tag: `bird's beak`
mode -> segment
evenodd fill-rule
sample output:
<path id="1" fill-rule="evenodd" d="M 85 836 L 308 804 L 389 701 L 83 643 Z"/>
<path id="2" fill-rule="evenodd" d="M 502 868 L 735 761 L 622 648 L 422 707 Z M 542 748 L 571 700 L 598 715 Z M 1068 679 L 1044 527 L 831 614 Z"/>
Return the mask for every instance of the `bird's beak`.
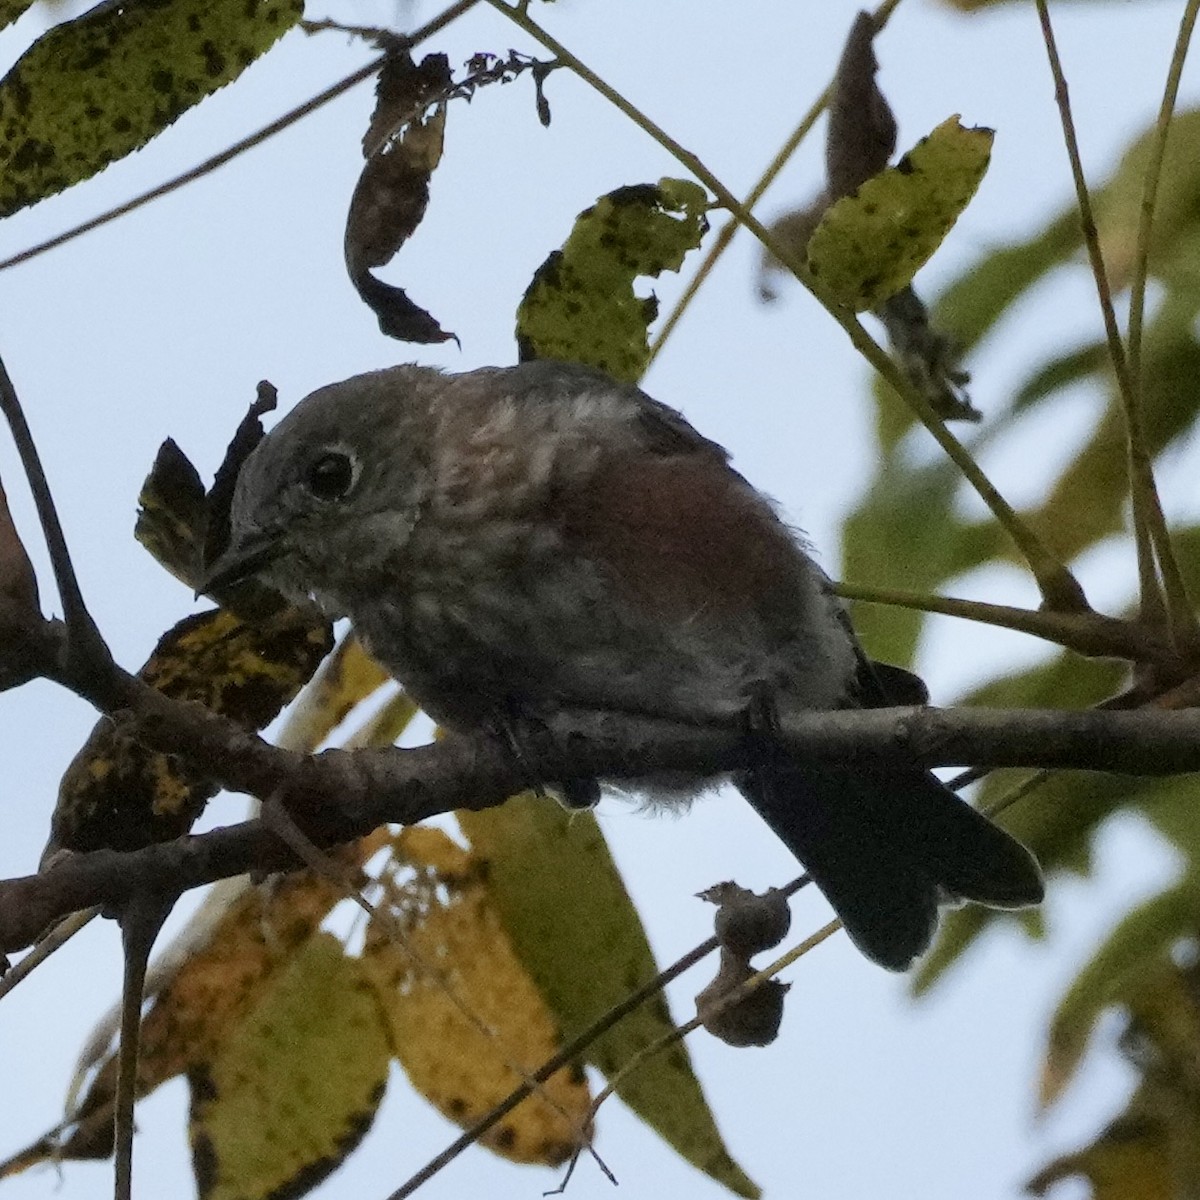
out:
<path id="1" fill-rule="evenodd" d="M 283 550 L 282 539 L 272 531 L 252 535 L 229 545 L 208 567 L 197 584 L 195 596 L 209 594 L 254 576 Z"/>

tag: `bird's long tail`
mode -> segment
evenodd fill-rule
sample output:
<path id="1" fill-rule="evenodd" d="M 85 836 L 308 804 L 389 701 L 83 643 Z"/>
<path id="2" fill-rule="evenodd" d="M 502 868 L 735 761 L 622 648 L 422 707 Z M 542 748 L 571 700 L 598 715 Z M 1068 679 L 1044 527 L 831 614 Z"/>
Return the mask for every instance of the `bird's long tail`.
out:
<path id="1" fill-rule="evenodd" d="M 788 763 L 741 782 L 750 803 L 802 863 L 836 911 L 851 939 L 867 957 L 889 969 L 903 971 L 931 944 L 940 905 L 966 899 L 994 908 L 1015 909 L 1040 903 L 1044 891 L 1041 873 L 1031 852 L 939 782 L 933 774 L 916 767 L 801 767 Z"/>

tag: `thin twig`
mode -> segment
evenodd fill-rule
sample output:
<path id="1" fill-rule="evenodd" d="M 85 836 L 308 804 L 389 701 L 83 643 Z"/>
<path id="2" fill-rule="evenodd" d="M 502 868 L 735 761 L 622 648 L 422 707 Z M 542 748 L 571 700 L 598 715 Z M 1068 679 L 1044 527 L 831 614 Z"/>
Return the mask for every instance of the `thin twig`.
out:
<path id="1" fill-rule="evenodd" d="M 759 987 L 843 928 L 841 920 L 834 919 L 761 970 L 756 972 L 688 1021 L 665 1034 L 636 1053 L 608 1081 L 591 1105 L 589 1120 L 594 1120 L 599 1108 L 619 1087 L 625 1080 L 651 1060 L 685 1038 L 709 1020 L 743 1001 Z M 568 1178 L 574 1169 L 578 1151 L 568 1167 Z"/>
<path id="2" fill-rule="evenodd" d="M 46 476 L 20 402 L 4 363 L 0 357 L 0 408 L 7 421 L 27 478 L 48 550 L 62 607 L 66 636 L 66 657 L 73 671 L 101 677 L 112 669 L 113 662 L 111 654 L 85 604 Z"/>
<path id="3" fill-rule="evenodd" d="M 981 810 L 990 818 L 998 816 L 1018 801 L 1023 799 L 1042 787 L 1054 777 L 1062 773 L 1052 770 L 1042 770 L 1033 773 L 1017 783 Z"/>
<path id="4" fill-rule="evenodd" d="M 958 468 L 1014 542 L 1029 565 L 1048 609 L 1078 612 L 1088 607 L 1082 588 L 1069 570 L 1001 495 L 967 449 L 948 429 L 919 391 L 849 310 L 833 302 L 806 264 L 766 228 L 701 161 L 582 62 L 520 8 L 499 0 L 488 2 L 550 51 L 555 58 L 595 89 L 652 138 L 709 189 L 728 210 L 807 288 L 844 330 L 855 347 L 904 400 Z"/>
<path id="5" fill-rule="evenodd" d="M 0 271 L 26 262 L 75 239 L 209 174 L 246 151 L 255 147 L 377 73 L 386 60 L 386 56 L 378 56 L 305 102 L 196 166 L 114 208 L 0 262 Z M 474 6 L 479 0 L 457 0 L 438 15 L 409 35 L 395 35 L 396 46 L 412 48 L 444 28 Z"/>
<path id="6" fill-rule="evenodd" d="M 1147 274 L 1157 197 L 1181 76 L 1200 6 L 1200 0 L 1187 0 L 1174 47 L 1146 167 L 1130 285 L 1130 307 L 1128 325 L 1129 369 L 1135 391 L 1140 394 L 1141 356 Z"/>
<path id="7" fill-rule="evenodd" d="M 718 948 L 718 939 L 714 936 L 701 943 L 600 1017 L 533 1073 L 533 1079 L 542 1082 L 582 1054 L 584 1050 L 631 1012 L 660 992 L 673 980 Z M 404 1200 L 461 1153 L 475 1143 L 493 1126 L 530 1094 L 528 1084 L 522 1084 L 492 1110 L 477 1122 L 389 1196 L 386 1200 Z M 810 882 L 808 875 L 802 875 L 789 883 L 782 891 L 787 897 L 794 894 Z"/>
<path id="8" fill-rule="evenodd" d="M 12 966 L 0 979 L 0 1000 L 11 992 L 41 964 L 63 946 L 100 913 L 100 907 L 93 907 L 68 916 L 60 921 L 19 961 Z"/>
<path id="9" fill-rule="evenodd" d="M 1141 613 L 1146 622 L 1161 624 L 1164 614 L 1179 650 L 1193 653 L 1200 645 L 1200 629 L 1175 557 L 1157 488 L 1141 412 L 1140 400 L 1117 324 L 1109 282 L 1076 135 L 1067 84 L 1053 31 L 1047 0 L 1036 0 L 1036 6 L 1051 72 L 1075 189 L 1082 232 L 1098 295 L 1109 351 L 1125 420 L 1129 478 L 1138 566 Z M 1156 557 L 1163 582 L 1160 590 L 1155 563 Z"/>
<path id="10" fill-rule="evenodd" d="M 886 605 L 951 616 L 1026 633 L 1090 656 L 1122 658 L 1132 662 L 1167 665 L 1176 663 L 1175 651 L 1165 640 L 1143 624 L 1103 615 L 1094 611 L 1064 613 L 1020 608 L 977 601 L 842 583 L 834 585 L 834 591 L 843 598 L 863 603 Z"/>
<path id="11" fill-rule="evenodd" d="M 1188 0 L 1180 24 L 1168 72 L 1145 173 L 1130 287 L 1130 305 L 1128 325 L 1129 374 L 1131 390 L 1140 415 L 1143 397 L 1142 352 L 1145 291 L 1157 196 L 1181 76 L 1200 6 L 1200 0 Z M 1194 653 L 1200 650 L 1200 628 L 1197 624 L 1186 583 L 1178 564 L 1164 521 L 1157 523 L 1152 520 L 1151 531 L 1164 584 L 1173 635 L 1182 650 Z M 1156 492 L 1151 503 L 1162 513 Z M 1152 471 L 1151 463 L 1141 470 Z"/>
<path id="12" fill-rule="evenodd" d="M 118 1067 L 113 1113 L 114 1141 L 114 1200 L 132 1200 L 132 1184 L 134 1109 L 136 1101 L 142 1012 L 147 964 L 155 940 L 179 894 L 141 893 L 133 898 L 122 913 L 121 924 L 124 963 Z"/>
<path id="13" fill-rule="evenodd" d="M 649 363 L 656 358 L 741 226 L 737 217 L 731 217 L 718 232 L 704 258 L 664 321 L 650 347 Z M 797 126 L 778 151 L 741 204 L 748 211 L 752 211 L 806 137 L 828 106 L 833 87 L 831 82 L 821 93 L 801 118 Z M 901 0 L 884 0 L 872 14 L 876 36 L 885 26 Z"/>
<path id="14" fill-rule="evenodd" d="M 515 1076 L 520 1079 L 566 1122 L 570 1116 L 530 1072 L 507 1054 L 501 1035 L 483 1021 L 453 984 L 447 972 L 439 968 L 415 947 L 400 923 L 388 908 L 372 903 L 359 887 L 355 885 L 332 857 L 309 838 L 291 817 L 278 794 L 274 794 L 264 802 L 261 815 L 263 820 L 314 873 L 327 880 L 381 928 L 390 943 L 409 958 L 419 973 L 430 979 L 467 1023 L 496 1050 L 503 1065 Z M 588 1147 L 604 1170 L 602 1161 L 588 1139 Z"/>

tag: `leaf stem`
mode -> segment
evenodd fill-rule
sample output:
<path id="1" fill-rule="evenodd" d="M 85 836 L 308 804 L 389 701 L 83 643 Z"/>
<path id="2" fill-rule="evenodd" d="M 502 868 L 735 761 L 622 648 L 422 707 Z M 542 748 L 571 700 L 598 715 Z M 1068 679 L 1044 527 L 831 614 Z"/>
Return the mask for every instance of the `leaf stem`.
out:
<path id="1" fill-rule="evenodd" d="M 1025 633 L 1092 657 L 1115 657 L 1138 663 L 1165 664 L 1173 661 L 1173 648 L 1144 625 L 1104 615 L 1091 610 L 1080 612 L 1058 612 L 1041 609 L 1027 609 L 983 602 L 843 583 L 837 583 L 833 589 L 840 597 L 858 602 L 886 605 L 951 616 Z"/>
<path id="2" fill-rule="evenodd" d="M 76 912 L 55 924 L 35 945 L 27 954 L 0 977 L 0 999 L 7 995 L 37 967 L 68 942 L 77 933 L 101 913 L 98 906 Z M 0 1179 L 4 1175 L 0 1170 Z"/>
<path id="3" fill-rule="evenodd" d="M 854 346 L 899 394 L 962 473 L 1018 547 L 1032 571 L 1047 608 L 1059 611 L 1085 611 L 1089 605 L 1078 581 L 1004 499 L 962 443 L 958 441 L 880 345 L 874 341 L 851 311 L 833 302 L 811 271 L 755 218 L 701 160 L 626 99 L 520 9 L 502 0 L 487 0 L 550 52 L 656 141 L 715 195 L 719 202 L 795 275 L 846 332 Z"/>
<path id="4" fill-rule="evenodd" d="M 1127 333 L 1131 390 L 1140 414 L 1143 395 L 1142 352 L 1146 284 L 1156 202 L 1181 76 L 1200 6 L 1200 0 L 1187 0 L 1172 54 L 1145 174 L 1130 288 L 1130 304 Z M 1193 653 L 1200 652 L 1200 629 L 1164 521 L 1152 522 L 1150 529 L 1163 578 L 1173 634 L 1181 650 Z M 1151 499 L 1161 518 L 1158 496 L 1156 492 Z M 1142 470 L 1153 470 L 1149 461 Z"/>
<path id="5" fill-rule="evenodd" d="M 1140 399 L 1119 331 L 1075 129 L 1068 88 L 1050 18 L 1047 0 L 1034 0 L 1051 71 L 1077 199 L 1081 227 L 1095 283 L 1111 359 L 1125 420 L 1129 482 L 1132 504 L 1142 617 L 1149 624 L 1162 624 L 1164 614 L 1178 649 L 1194 652 L 1200 648 L 1200 630 L 1174 552 L 1156 484 L 1142 418 Z"/>
<path id="6" fill-rule="evenodd" d="M 606 1012 L 533 1073 L 532 1079 L 543 1083 L 564 1066 L 576 1059 L 601 1036 L 647 1000 L 663 991 L 668 984 L 717 949 L 719 944 L 715 936 L 705 940 Z M 530 1083 L 522 1083 L 508 1096 L 389 1196 L 387 1200 L 405 1200 L 451 1161 L 480 1138 L 531 1093 Z M 795 894 L 810 882 L 808 875 L 802 875 L 781 889 L 787 897 Z"/>
<path id="7" fill-rule="evenodd" d="M 663 323 L 650 348 L 649 363 L 656 358 L 741 226 L 741 221 L 732 215 L 718 232 L 703 260 Z M 742 201 L 742 207 L 751 212 L 769 188 L 828 106 L 833 86 L 830 82 L 815 100 Z M 882 31 L 901 0 L 884 0 L 872 15 L 876 34 Z"/>
<path id="8" fill-rule="evenodd" d="M 1 271 L 28 261 L 77 238 L 209 174 L 246 151 L 255 147 L 377 73 L 387 57 L 382 54 L 256 131 L 186 171 L 97 216 L 0 262 Z M 479 0 L 457 0 L 410 35 L 396 35 L 397 46 L 414 47 L 447 26 L 476 4 Z"/>
<path id="9" fill-rule="evenodd" d="M 1129 368 L 1135 390 L 1140 390 L 1142 336 L 1145 308 L 1145 293 L 1154 216 L 1166 149 L 1183 69 L 1200 6 L 1200 0 L 1187 0 L 1174 47 L 1146 168 L 1130 287 L 1130 307 L 1128 323 Z"/>

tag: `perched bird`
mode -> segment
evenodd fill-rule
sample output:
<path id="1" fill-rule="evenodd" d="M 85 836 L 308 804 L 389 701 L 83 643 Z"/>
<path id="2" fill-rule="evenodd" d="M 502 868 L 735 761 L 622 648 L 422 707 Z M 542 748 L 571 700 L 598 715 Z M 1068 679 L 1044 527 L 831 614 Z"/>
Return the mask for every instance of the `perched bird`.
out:
<path id="1" fill-rule="evenodd" d="M 288 594 L 310 596 L 331 616 L 348 616 L 366 645 L 437 722 L 458 730 L 567 707 L 618 710 L 695 722 L 778 708 L 826 709 L 920 701 L 924 693 L 914 676 L 868 662 L 827 579 L 767 500 L 729 465 L 727 452 L 698 433 L 678 412 L 594 369 L 539 361 L 454 375 L 412 364 L 374 372 L 315 391 L 269 433 L 243 464 L 233 500 L 230 543 L 209 572 L 209 585 L 257 574 Z M 771 763 L 736 780 L 749 801 L 809 872 L 862 952 L 884 967 L 902 971 L 929 946 L 941 903 L 969 900 L 1000 909 L 1037 904 L 1044 894 L 1039 868 L 1028 851 L 918 766 L 814 762 L 768 755 Z M 671 779 L 665 798 L 680 801 L 707 781 Z M 588 781 L 569 781 L 574 797 L 589 795 Z"/>

